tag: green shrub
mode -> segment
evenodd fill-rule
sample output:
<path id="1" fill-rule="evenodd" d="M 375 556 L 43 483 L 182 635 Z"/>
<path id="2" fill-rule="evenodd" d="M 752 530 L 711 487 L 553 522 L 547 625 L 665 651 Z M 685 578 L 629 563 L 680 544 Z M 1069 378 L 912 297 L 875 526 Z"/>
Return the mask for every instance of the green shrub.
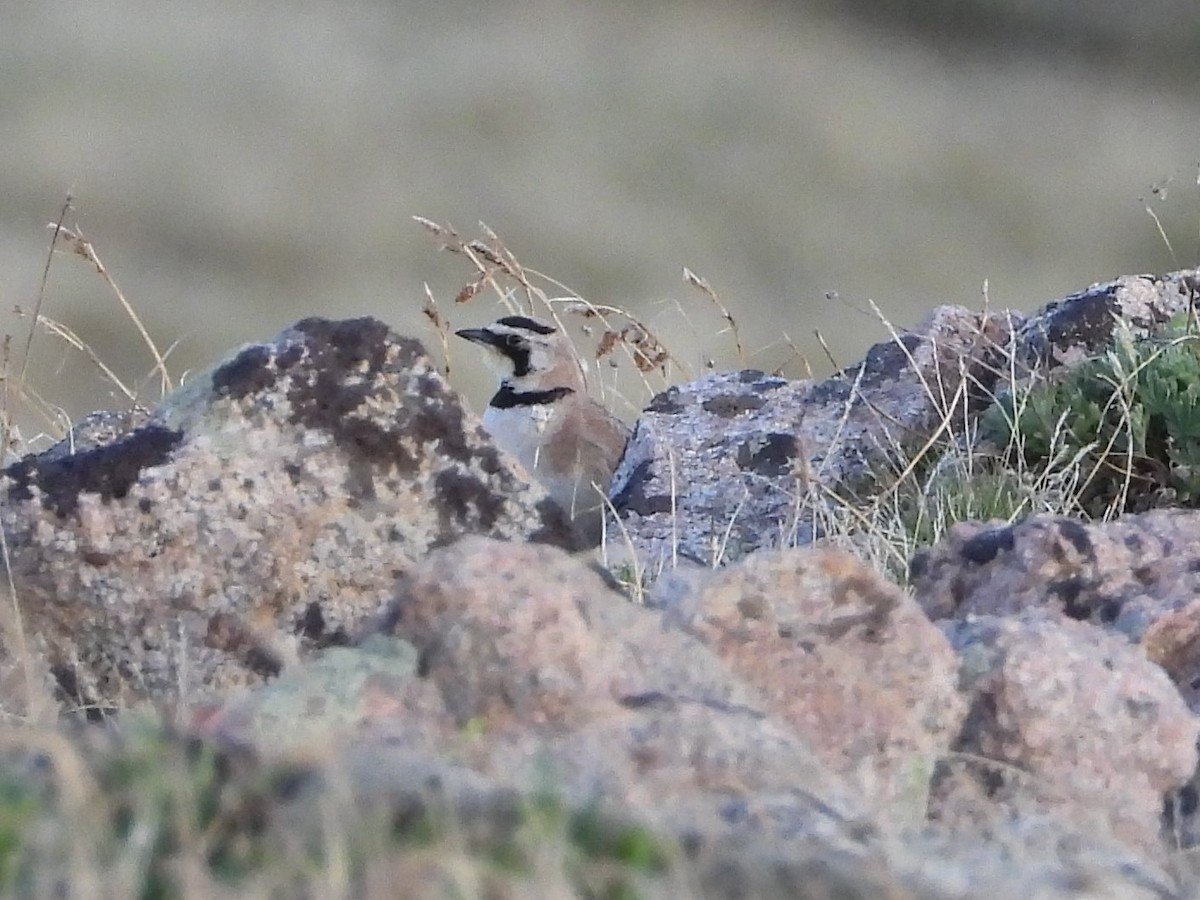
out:
<path id="1" fill-rule="evenodd" d="M 1042 378 L 1031 385 L 1005 393 L 983 418 L 983 434 L 1004 449 L 1010 464 L 1018 463 L 1037 469 L 1066 464 L 1078 465 L 1083 477 L 1079 500 L 1085 512 L 1099 519 L 1117 512 L 1143 510 L 1160 506 L 1200 506 L 1200 336 L 1189 319 L 1181 316 L 1152 338 L 1135 339 L 1125 327 L 1120 329 L 1113 349 L 1070 369 Z"/>

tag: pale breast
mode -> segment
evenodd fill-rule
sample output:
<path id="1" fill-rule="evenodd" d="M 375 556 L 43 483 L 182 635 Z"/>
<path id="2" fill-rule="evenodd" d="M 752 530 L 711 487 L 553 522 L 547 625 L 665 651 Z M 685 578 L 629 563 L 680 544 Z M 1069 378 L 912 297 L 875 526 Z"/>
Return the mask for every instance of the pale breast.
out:
<path id="1" fill-rule="evenodd" d="M 623 449 L 627 433 L 623 426 L 598 406 L 588 404 L 581 407 L 573 407 L 568 414 L 572 427 L 563 429 L 564 421 L 561 409 L 553 415 L 549 406 L 502 408 L 489 407 L 484 414 L 483 423 L 501 448 L 516 458 L 545 489 L 575 520 L 578 527 L 593 541 L 598 541 L 604 505 L 602 491 L 606 488 Z M 571 435 L 584 423 L 591 439 L 582 439 Z"/>
<path id="2" fill-rule="evenodd" d="M 550 413 L 549 406 L 534 407 L 518 407 L 502 409 L 490 407 L 485 411 L 482 421 L 484 426 L 492 435 L 497 445 L 520 461 L 530 473 L 536 475 L 541 460 L 542 448 L 548 437 Z"/>

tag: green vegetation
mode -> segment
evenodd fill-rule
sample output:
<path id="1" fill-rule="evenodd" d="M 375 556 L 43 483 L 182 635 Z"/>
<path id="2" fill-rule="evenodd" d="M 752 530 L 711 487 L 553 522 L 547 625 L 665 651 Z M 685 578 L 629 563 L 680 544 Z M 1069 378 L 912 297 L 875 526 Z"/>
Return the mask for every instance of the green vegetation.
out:
<path id="1" fill-rule="evenodd" d="M 1008 392 L 984 415 L 983 434 L 1004 449 L 1004 461 L 1011 466 L 1042 472 L 1065 463 L 1077 469 L 1081 476 L 1077 499 L 1082 512 L 1095 518 L 1165 506 L 1196 506 L 1200 501 L 1200 339 L 1193 321 L 1181 316 L 1152 338 L 1138 340 L 1122 328 L 1114 348 L 1071 369 L 1040 379 L 1027 389 Z"/>
<path id="2" fill-rule="evenodd" d="M 486 883 L 501 896 L 533 896 L 550 887 L 551 895 L 630 899 L 646 895 L 642 885 L 669 878 L 672 861 L 679 858 L 671 844 L 645 827 L 620 820 L 594 806 L 571 808 L 549 789 L 524 800 L 503 792 L 483 793 L 450 810 L 436 796 L 417 797 L 407 790 L 364 799 L 341 789 L 334 771 L 302 763 L 262 764 L 248 752 L 223 750 L 165 727 L 135 721 L 115 735 L 96 726 L 68 727 L 69 741 L 51 740 L 40 746 L 34 731 L 26 748 L 8 754 L 0 768 L 0 896 L 50 896 L 66 886 L 97 891 L 89 896 L 126 896 L 146 900 L 238 894 L 283 898 L 333 895 L 328 884 L 342 878 L 347 897 L 474 896 L 467 883 Z M 386 872 L 416 865 L 416 859 L 439 871 L 442 883 L 391 884 Z"/>
<path id="3" fill-rule="evenodd" d="M 997 393 L 972 383 L 947 401 L 928 396 L 942 417 L 931 439 L 893 445 L 876 461 L 873 476 L 834 492 L 812 484 L 797 499 L 797 507 L 813 515 L 822 536 L 846 547 L 901 584 L 907 577 L 907 562 L 918 548 L 937 543 L 955 523 L 976 520 L 1014 521 L 1033 514 L 1067 515 L 1097 520 L 1163 507 L 1200 507 L 1200 332 L 1193 317 L 1181 315 L 1149 337 L 1136 337 L 1120 322 L 1113 347 L 1077 364 L 1015 377 L 1015 364 Z M 968 387 L 991 397 L 993 402 L 980 413 L 964 413 L 963 393 Z"/>

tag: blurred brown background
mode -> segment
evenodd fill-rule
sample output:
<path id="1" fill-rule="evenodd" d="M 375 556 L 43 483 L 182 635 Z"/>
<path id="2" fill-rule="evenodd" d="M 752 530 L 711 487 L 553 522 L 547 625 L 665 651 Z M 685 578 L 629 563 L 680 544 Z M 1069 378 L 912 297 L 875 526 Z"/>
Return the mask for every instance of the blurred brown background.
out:
<path id="1" fill-rule="evenodd" d="M 52 221 L 70 191 L 81 226 L 162 347 L 177 342 L 172 370 L 203 368 L 240 343 L 264 338 L 303 315 L 377 315 L 401 330 L 424 336 L 423 282 L 447 305 L 469 271 L 410 220 L 419 213 L 475 236 L 480 219 L 496 230 L 524 263 L 551 274 L 593 301 L 628 305 L 662 328 L 685 361 L 734 365 L 732 346 L 713 307 L 679 280 L 684 265 L 707 277 L 738 318 L 751 363 L 770 370 L 789 358 L 779 338 L 786 332 L 818 368 L 829 369 L 812 332 L 819 328 L 840 362 L 848 363 L 886 332 L 862 307 L 872 298 L 901 326 L 942 302 L 979 306 L 986 278 L 992 305 L 1025 308 L 1118 274 L 1195 265 L 1200 253 L 1200 52 L 1200 12 L 1192 0 L 1087 4 L 1050 0 L 825 0 L 734 3 L 554 0 L 482 3 L 400 1 L 306 4 L 10 4 L 0 24 L 0 300 L 18 366 L 27 323 L 7 313 L 36 299 Z M 69 325 L 124 377 L 142 379 L 151 362 L 109 290 L 82 260 L 63 255 L 53 261 L 43 312 Z M 29 381 L 70 416 L 113 403 L 110 387 L 79 354 L 43 334 L 34 341 Z M 489 388 L 459 353 L 453 380 L 481 404 Z M 495 310 L 485 300 L 451 311 L 456 328 L 489 320 Z M 1175 251 L 1170 252 L 1146 206 L 1155 210 Z M 682 320 L 669 299 L 682 301 L 691 323 Z M 47 426 L 24 417 L 27 435 Z"/>

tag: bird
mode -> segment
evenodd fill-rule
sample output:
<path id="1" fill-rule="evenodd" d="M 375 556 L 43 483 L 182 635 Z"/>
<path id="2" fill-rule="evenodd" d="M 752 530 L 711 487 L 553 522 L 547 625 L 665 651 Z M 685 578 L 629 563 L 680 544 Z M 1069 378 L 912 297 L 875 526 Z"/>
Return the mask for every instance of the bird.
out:
<path id="1" fill-rule="evenodd" d="M 583 370 L 568 336 L 548 320 L 513 314 L 484 327 L 458 330 L 454 334 L 483 348 L 487 364 L 501 379 L 483 415 L 482 423 L 499 447 L 516 458 L 571 518 L 579 535 L 592 547 L 602 541 L 605 500 L 609 483 L 622 455 L 629 436 L 629 429 L 587 393 Z"/>

